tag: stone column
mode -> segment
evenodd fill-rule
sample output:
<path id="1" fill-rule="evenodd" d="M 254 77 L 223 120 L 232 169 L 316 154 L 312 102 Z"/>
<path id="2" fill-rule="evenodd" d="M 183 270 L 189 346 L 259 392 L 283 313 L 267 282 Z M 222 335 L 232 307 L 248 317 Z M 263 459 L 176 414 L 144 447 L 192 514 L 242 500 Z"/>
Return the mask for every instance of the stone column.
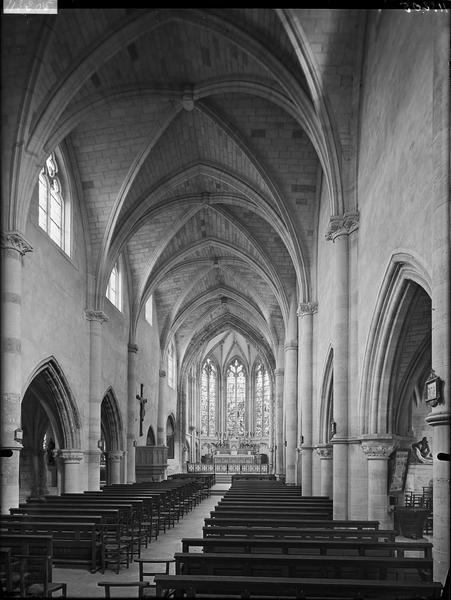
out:
<path id="1" fill-rule="evenodd" d="M 109 480 L 110 484 L 116 484 L 121 483 L 120 469 L 121 465 L 121 460 L 123 453 L 122 451 L 111 451 L 107 453 L 107 457 L 109 469 L 109 475 L 110 473 Z"/>
<path id="2" fill-rule="evenodd" d="M 313 423 L 312 405 L 313 401 L 313 376 L 312 369 L 313 363 L 312 359 L 313 345 L 313 315 L 317 310 L 317 303 L 309 303 L 300 303 L 297 310 L 298 320 L 299 342 L 298 376 L 299 382 L 298 414 L 302 423 L 301 438 L 300 444 L 301 446 L 301 469 L 299 482 L 301 482 L 302 495 L 308 496 L 312 496 L 312 459 L 313 449 L 312 445 L 313 441 L 312 437 Z"/>
<path id="3" fill-rule="evenodd" d="M 166 378 L 166 371 L 160 368 L 159 375 L 159 387 L 158 406 L 157 429 L 157 446 L 166 446 Z"/>
<path id="4" fill-rule="evenodd" d="M 348 375 L 349 317 L 349 261 L 348 234 L 355 230 L 358 224 L 358 216 L 354 214 L 332 216 L 326 238 L 333 241 L 335 246 L 334 261 L 334 322 L 333 326 L 334 368 L 333 391 L 334 402 L 333 413 L 336 424 L 336 433 L 332 442 L 334 447 L 333 456 L 333 519 L 346 519 L 348 515 L 348 448 L 347 444 L 348 430 Z"/>
<path id="5" fill-rule="evenodd" d="M 283 398 L 284 376 L 284 368 L 278 368 L 274 370 L 275 378 L 275 411 L 276 415 L 275 422 L 276 420 L 275 429 L 275 443 L 276 447 L 275 454 L 275 473 L 279 475 L 284 473 L 283 456 L 284 443 L 283 426 Z"/>
<path id="6" fill-rule="evenodd" d="M 102 352 L 102 332 L 101 327 L 104 322 L 108 320 L 107 316 L 103 311 L 93 310 L 85 310 L 86 319 L 90 322 L 90 359 L 89 382 L 89 431 L 87 459 L 88 465 L 88 491 L 100 490 L 100 451 L 98 447 L 98 442 L 101 438 L 101 412 L 102 390 L 101 386 Z"/>
<path id="7" fill-rule="evenodd" d="M 16 429 L 21 431 L 22 355 L 21 341 L 22 331 L 22 317 L 21 313 L 22 289 L 22 271 L 23 257 L 27 252 L 31 252 L 32 248 L 18 231 L 2 233 L 2 269 L 1 273 L 2 289 L 2 328 L 1 335 L 2 341 L 1 384 L 1 423 L 0 427 L 1 445 L 4 452 L 12 452 L 11 456 L 2 456 L 0 460 L 0 476 L 1 512 L 8 514 L 11 507 L 17 507 L 19 503 L 19 458 L 22 447 L 21 442 L 14 439 Z"/>
<path id="8" fill-rule="evenodd" d="M 317 452 L 320 457 L 320 495 L 332 498 L 333 490 L 332 472 L 333 466 L 333 449 L 331 445 L 322 445 L 317 447 Z"/>
<path id="9" fill-rule="evenodd" d="M 81 450 L 63 449 L 58 451 L 58 456 L 63 463 L 64 473 L 64 484 L 63 493 L 78 493 L 82 492 L 80 481 L 80 463 L 83 458 L 83 454 Z"/>
<path id="10" fill-rule="evenodd" d="M 285 356 L 284 381 L 284 404 L 286 428 L 286 483 L 294 484 L 296 476 L 297 430 L 297 353 L 298 349 L 296 343 L 289 343 L 284 346 Z"/>
<path id="11" fill-rule="evenodd" d="M 392 437 L 382 436 L 365 436 L 362 442 L 362 449 L 368 460 L 368 520 L 379 520 L 381 529 L 389 529 L 392 527 L 388 509 L 389 506 L 388 501 L 387 484 L 388 478 L 388 459 L 394 448 Z"/>
<path id="12" fill-rule="evenodd" d="M 131 484 L 136 482 L 135 462 L 136 419 L 136 413 L 138 405 L 136 398 L 137 389 L 136 380 L 136 357 L 138 349 L 138 345 L 130 343 L 128 346 L 128 372 L 127 391 L 128 395 L 127 410 L 127 453 L 126 476 L 127 483 Z"/>
<path id="13" fill-rule="evenodd" d="M 432 313 L 432 366 L 436 374 L 443 382 L 440 401 L 432 409 L 426 420 L 433 428 L 432 444 L 433 462 L 433 579 L 444 583 L 449 568 L 450 550 L 450 464 L 449 460 L 450 444 L 451 398 L 450 392 L 451 380 L 451 290 L 450 286 L 451 272 L 451 257 L 450 234 L 451 229 L 450 208 L 450 116 L 449 112 L 450 98 L 449 71 L 450 52 L 449 39 L 449 17 L 445 19 L 441 11 L 431 15 L 435 25 L 433 39 L 432 143 L 431 156 L 433 186 L 432 193 L 433 202 L 430 209 L 432 226 L 432 282 L 431 289 Z M 437 454 L 448 455 L 448 460 L 437 460 Z"/>

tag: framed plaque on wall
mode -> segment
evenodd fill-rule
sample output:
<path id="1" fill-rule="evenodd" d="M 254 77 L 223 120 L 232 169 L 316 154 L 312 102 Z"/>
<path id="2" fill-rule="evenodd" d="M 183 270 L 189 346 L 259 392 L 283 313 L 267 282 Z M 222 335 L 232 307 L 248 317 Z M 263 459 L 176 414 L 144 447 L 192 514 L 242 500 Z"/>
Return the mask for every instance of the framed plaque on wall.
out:
<path id="1" fill-rule="evenodd" d="M 397 449 L 395 452 L 391 471 L 391 475 L 389 485 L 389 494 L 403 492 L 406 480 L 408 463 L 410 451 L 409 449 Z"/>

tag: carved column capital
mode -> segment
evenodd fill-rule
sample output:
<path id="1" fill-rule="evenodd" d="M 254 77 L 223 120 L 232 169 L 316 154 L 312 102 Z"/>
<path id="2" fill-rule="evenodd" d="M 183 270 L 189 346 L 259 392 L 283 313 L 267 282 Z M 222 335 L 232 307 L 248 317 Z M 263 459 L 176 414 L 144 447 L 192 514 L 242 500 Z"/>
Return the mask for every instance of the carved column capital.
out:
<path id="1" fill-rule="evenodd" d="M 166 377 L 166 371 L 162 369 L 160 369 L 159 372 L 159 377 L 162 378 Z"/>
<path id="2" fill-rule="evenodd" d="M 274 374 L 277 378 L 277 376 L 283 376 L 284 374 L 284 369 L 282 368 L 277 368 L 274 370 Z"/>
<path id="3" fill-rule="evenodd" d="M 395 445 L 392 437 L 388 437 L 380 436 L 382 437 L 374 436 L 363 437 L 361 445 L 362 450 L 368 459 L 388 459 L 393 451 Z"/>
<path id="4" fill-rule="evenodd" d="M 288 342 L 283 346 L 284 351 L 291 350 L 297 350 L 298 348 L 298 344 L 294 342 Z"/>
<path id="5" fill-rule="evenodd" d="M 138 348 L 137 344 L 131 343 L 129 343 L 127 347 L 128 348 L 128 352 L 132 353 L 136 353 L 138 352 Z"/>
<path id="6" fill-rule="evenodd" d="M 121 460 L 123 453 L 123 451 L 111 451 L 107 453 L 109 460 L 113 462 L 118 462 Z"/>
<path id="7" fill-rule="evenodd" d="M 65 449 L 59 449 L 58 455 L 66 464 L 69 463 L 76 464 L 80 463 L 83 458 L 83 453 L 81 450 Z"/>
<path id="8" fill-rule="evenodd" d="M 323 445 L 317 447 L 316 450 L 321 459 L 332 459 L 333 457 L 333 447 L 330 445 Z"/>
<path id="9" fill-rule="evenodd" d="M 359 212 L 354 212 L 352 213 L 346 213 L 343 215 L 335 215 L 331 217 L 327 231 L 325 235 L 326 239 L 334 241 L 338 237 L 344 235 L 348 235 L 358 229 L 359 221 Z"/>
<path id="10" fill-rule="evenodd" d="M 109 320 L 109 317 L 102 311 L 98 310 L 86 309 L 85 312 L 85 316 L 87 320 L 92 321 L 97 321 L 101 323 L 105 322 Z"/>
<path id="11" fill-rule="evenodd" d="M 22 234 L 16 231 L 11 231 L 7 232 L 1 232 L 1 245 L 2 249 L 10 249 L 14 250 L 18 252 L 23 256 L 28 252 L 32 252 L 33 250 L 32 246 L 26 241 Z"/>
<path id="12" fill-rule="evenodd" d="M 316 302 L 308 302 L 304 303 L 299 303 L 297 311 L 297 316 L 299 317 L 310 316 L 317 312 L 318 308 L 318 303 Z"/>

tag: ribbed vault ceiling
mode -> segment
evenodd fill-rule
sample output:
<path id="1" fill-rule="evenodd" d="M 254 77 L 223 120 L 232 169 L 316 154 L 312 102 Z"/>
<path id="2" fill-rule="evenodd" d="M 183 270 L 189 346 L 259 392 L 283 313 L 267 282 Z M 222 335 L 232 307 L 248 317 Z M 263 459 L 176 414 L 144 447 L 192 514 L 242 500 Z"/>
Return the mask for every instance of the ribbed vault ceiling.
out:
<path id="1" fill-rule="evenodd" d="M 65 73 L 77 52 L 83 52 L 87 76 L 80 78 L 48 136 L 49 142 L 66 139 L 73 152 L 86 208 L 92 264 L 98 279 L 97 298 L 101 299 L 113 264 L 122 253 L 128 268 L 132 306 L 132 333 L 145 301 L 152 293 L 156 303 L 162 350 L 171 339 L 175 341 L 180 364 L 209 349 L 213 341 L 232 335 L 242 336 L 274 365 L 278 345 L 284 343 L 290 296 L 302 294 L 312 255 L 321 168 L 317 153 L 285 83 L 290 80 L 309 103 L 306 80 L 281 23 L 274 9 L 120 9 L 108 11 L 94 10 L 79 24 L 77 13 L 67 10 L 59 21 L 59 30 L 48 49 L 59 49 L 52 69 L 46 65 L 48 79 Z M 35 113 L 37 126 L 48 97 L 37 87 L 38 108 Z M 83 29 L 84 47 L 76 37 Z"/>

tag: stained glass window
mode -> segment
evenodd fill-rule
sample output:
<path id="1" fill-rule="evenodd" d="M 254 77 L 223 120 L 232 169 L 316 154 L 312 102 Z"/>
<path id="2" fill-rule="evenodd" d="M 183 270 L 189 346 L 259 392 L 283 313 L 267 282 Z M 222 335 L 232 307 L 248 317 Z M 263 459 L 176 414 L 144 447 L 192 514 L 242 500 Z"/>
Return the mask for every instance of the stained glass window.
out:
<path id="1" fill-rule="evenodd" d="M 215 364 L 213 363 L 211 359 L 207 358 L 203 365 L 201 377 L 201 431 L 203 436 L 214 436 L 216 431 L 216 407 L 217 385 L 217 372 Z"/>
<path id="2" fill-rule="evenodd" d="M 255 436 L 269 436 L 270 420 L 270 387 L 269 376 L 263 364 L 260 362 L 257 366 L 255 373 Z"/>
<path id="3" fill-rule="evenodd" d="M 244 435 L 245 431 L 246 401 L 246 377 L 243 364 L 238 359 L 234 359 L 227 369 L 226 381 L 227 389 L 226 411 L 227 419 L 227 432 L 230 437 L 235 437 Z"/>

